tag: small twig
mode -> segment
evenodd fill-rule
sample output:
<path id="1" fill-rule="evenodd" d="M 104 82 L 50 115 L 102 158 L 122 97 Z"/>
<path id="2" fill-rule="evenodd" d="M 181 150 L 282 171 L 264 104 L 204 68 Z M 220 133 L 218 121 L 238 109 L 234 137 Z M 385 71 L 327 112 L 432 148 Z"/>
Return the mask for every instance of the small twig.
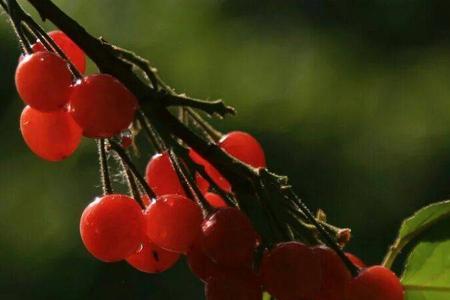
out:
<path id="1" fill-rule="evenodd" d="M 200 115 L 190 108 L 187 108 L 186 111 L 190 117 L 194 120 L 196 124 L 198 124 L 200 128 L 202 128 L 207 135 L 212 141 L 217 142 L 224 135 L 219 131 L 217 130 L 202 118 Z"/>
<path id="2" fill-rule="evenodd" d="M 316 227 L 324 241 L 330 248 L 332 248 L 341 259 L 351 273 L 354 278 L 359 274 L 359 268 L 353 264 L 349 258 L 345 254 L 336 242 L 328 233 L 318 221 L 317 221 L 312 213 L 307 207 L 301 199 L 289 188 L 285 190 L 285 194 L 288 199 L 295 201 L 311 223 Z"/>
<path id="3" fill-rule="evenodd" d="M 100 175 L 103 192 L 103 195 L 107 195 L 113 193 L 111 182 L 109 169 L 107 161 L 107 157 L 105 147 L 105 139 L 97 139 L 98 154 L 99 156 Z"/>
<path id="4" fill-rule="evenodd" d="M 188 97 L 184 95 L 176 95 L 169 93 L 160 95 L 166 106 L 179 106 L 195 108 L 200 110 L 206 113 L 211 116 L 216 116 L 223 117 L 229 114 L 234 115 L 237 113 L 233 107 L 225 105 L 225 103 L 221 100 L 207 101 L 199 99 Z"/>
<path id="5" fill-rule="evenodd" d="M 159 77 L 157 73 L 157 69 L 150 66 L 150 62 L 146 59 L 139 56 L 133 52 L 129 50 L 112 45 L 103 40 L 105 44 L 111 47 L 111 48 L 119 58 L 126 60 L 128 62 L 133 64 L 139 68 L 143 71 L 147 78 L 151 83 L 153 88 L 157 90 L 160 85 L 163 85 L 163 88 L 168 88 Z"/>

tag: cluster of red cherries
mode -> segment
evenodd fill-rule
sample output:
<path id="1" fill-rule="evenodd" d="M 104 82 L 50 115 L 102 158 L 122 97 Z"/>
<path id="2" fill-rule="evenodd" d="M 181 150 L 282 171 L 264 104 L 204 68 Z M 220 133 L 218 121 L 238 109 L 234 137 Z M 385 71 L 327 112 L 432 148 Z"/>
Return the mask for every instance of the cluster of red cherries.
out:
<path id="1" fill-rule="evenodd" d="M 133 120 L 138 104 L 136 97 L 118 80 L 109 74 L 96 74 L 78 78 L 71 70 L 67 61 L 56 54 L 47 50 L 41 42 L 37 41 L 32 47 L 32 53 L 20 56 L 15 78 L 18 94 L 27 105 L 23 110 L 20 120 L 20 129 L 26 143 L 33 152 L 44 159 L 51 161 L 60 161 L 71 155 L 79 145 L 82 136 L 94 138 L 106 138 L 119 134 L 128 127 Z M 73 41 L 60 31 L 54 31 L 47 34 L 63 52 L 80 74 L 85 73 L 86 63 L 85 54 Z"/>
<path id="2" fill-rule="evenodd" d="M 158 273 L 170 269 L 184 254 L 192 272 L 205 283 L 206 298 L 210 300 L 260 300 L 264 290 L 279 300 L 403 300 L 403 288 L 394 273 L 381 266 L 366 267 L 363 262 L 351 254 L 345 253 L 353 263 L 361 269 L 359 275 L 353 278 L 339 256 L 327 246 L 310 246 L 296 241 L 284 242 L 262 251 L 262 258 L 256 254 L 261 248 L 261 238 L 246 215 L 241 210 L 228 204 L 201 174 L 196 174 L 196 184 L 212 209 L 205 215 L 199 205 L 186 194 L 168 152 L 164 152 L 153 155 L 147 166 L 145 179 L 157 198 L 143 197 L 145 210 L 132 197 L 122 194 L 109 194 L 98 198 L 87 206 L 81 216 L 80 227 L 81 238 L 88 251 L 95 257 L 104 262 L 126 261 L 137 270 L 148 273 Z M 91 75 L 80 78 L 75 74 L 66 60 L 45 48 L 38 40 L 32 47 L 33 52 L 20 58 L 16 73 L 16 84 L 19 95 L 27 105 L 21 115 L 20 126 L 25 142 L 35 154 L 49 161 L 59 161 L 72 154 L 77 147 L 82 136 L 93 138 L 109 138 L 119 134 L 129 127 L 138 106 L 137 98 L 119 81 L 108 74 Z M 235 131 L 224 135 L 217 144 L 220 148 L 237 159 L 255 168 L 266 168 L 264 151 L 256 139 L 247 133 Z M 85 72 L 86 60 L 83 51 L 62 32 L 55 31 L 48 34 L 81 75 Z M 210 162 L 191 149 L 189 155 L 192 161 L 203 166 L 206 173 L 223 192 L 232 193 L 232 186 Z"/>

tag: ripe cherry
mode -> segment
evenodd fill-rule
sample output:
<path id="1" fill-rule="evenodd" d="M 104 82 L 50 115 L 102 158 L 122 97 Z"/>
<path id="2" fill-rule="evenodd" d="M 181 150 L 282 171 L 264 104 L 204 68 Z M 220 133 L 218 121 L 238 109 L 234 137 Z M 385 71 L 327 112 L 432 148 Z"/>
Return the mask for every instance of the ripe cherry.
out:
<path id="1" fill-rule="evenodd" d="M 186 195 L 167 151 L 156 154 L 151 158 L 147 165 L 146 170 L 146 180 L 150 187 L 154 192 L 158 196 L 169 194 L 176 194 L 186 196 Z"/>
<path id="2" fill-rule="evenodd" d="M 81 136 L 81 130 L 66 111 L 62 110 L 51 112 L 42 112 L 32 108 L 30 106 L 26 106 L 23 111 L 20 118 L 20 128 L 23 138 L 30 149 L 38 156 L 49 161 L 60 161 L 71 155 L 77 148 L 80 142 Z"/>
<path id="3" fill-rule="evenodd" d="M 277 299 L 288 300 L 309 299 L 313 299 L 314 295 L 319 291 L 321 279 L 319 259 L 312 249 L 301 243 L 297 242 L 288 242 L 279 244 L 270 251 L 265 253 L 261 265 L 261 272 L 263 285 L 268 292 Z"/>
<path id="4" fill-rule="evenodd" d="M 66 63 L 63 59 L 52 53 L 48 52 L 39 52 L 26 56 L 20 61 L 16 70 L 15 79 L 17 90 L 20 96 L 24 102 L 32 107 L 41 111 L 53 111 L 61 109 L 67 102 L 70 96 L 72 80 L 72 75 Z"/>
<path id="5" fill-rule="evenodd" d="M 373 266 L 366 269 L 362 270 L 360 274 L 352 280 L 350 284 L 348 300 L 404 300 L 404 291 L 400 281 L 396 275 L 393 272 L 386 268 L 381 266 Z"/>
<path id="6" fill-rule="evenodd" d="M 70 99 L 70 103 L 69 110 L 74 119 L 80 126 L 83 130 L 83 134 L 88 137 L 103 138 L 110 137 L 119 133 L 128 127 L 133 120 L 135 112 L 138 106 L 138 102 L 135 96 L 119 81 L 112 76 L 107 74 L 97 74 L 86 77 L 75 84 Z"/>
<path id="7" fill-rule="evenodd" d="M 202 246 L 206 254 L 215 262 L 220 265 L 227 267 L 236 267 L 251 264 L 254 252 L 257 245 L 258 237 L 248 217 L 236 208 L 221 208 L 211 215 L 203 222 L 201 240 Z"/>
<path id="8" fill-rule="evenodd" d="M 204 194 L 204 197 L 209 204 L 215 208 L 221 208 L 226 207 L 228 206 L 221 196 L 215 193 L 209 192 L 208 192 Z"/>
<path id="9" fill-rule="evenodd" d="M 193 243 L 199 232 L 199 229 L 203 218 L 201 209 L 196 203 L 181 195 L 164 195 L 157 198 L 156 201 L 152 202 L 145 212 L 146 226 L 146 234 L 151 241 L 160 247 L 167 250 L 179 253 L 186 253 Z"/>
<path id="10" fill-rule="evenodd" d="M 138 250 L 144 238 L 143 231 L 143 227 L 144 221 L 142 212 L 135 200 L 125 195 L 117 194 L 111 194 L 98 198 L 89 204 L 83 212 L 80 223 L 80 231 L 82 240 L 88 251 L 99 260 L 106 262 L 112 262 L 119 261 L 128 257 Z"/>
<path id="11" fill-rule="evenodd" d="M 189 155 L 194 162 L 204 167 L 205 171 L 218 186 L 224 191 L 230 193 L 231 191 L 231 185 L 215 167 L 196 152 L 192 149 L 190 149 Z M 202 191 L 209 188 L 209 183 L 205 179 L 200 176 L 196 176 L 197 184 Z"/>
<path id="12" fill-rule="evenodd" d="M 253 276 L 246 273 L 235 273 L 233 274 L 223 274 L 216 276 L 210 277 L 206 283 L 205 289 L 206 300 L 258 300 L 262 299 L 262 289 L 259 281 L 253 274 Z"/>
<path id="13" fill-rule="evenodd" d="M 350 260 L 353 264 L 360 268 L 366 268 L 367 266 L 360 258 L 351 253 L 347 252 L 345 252 L 345 254 Z"/>
<path id="14" fill-rule="evenodd" d="M 74 65 L 80 73 L 84 73 L 86 69 L 86 57 L 83 51 L 64 33 L 62 31 L 56 30 L 57 31 L 52 31 L 48 33 L 48 35 L 64 53 L 67 57 Z M 47 51 L 43 44 L 39 41 L 32 45 L 33 52 Z"/>
<path id="15" fill-rule="evenodd" d="M 203 194 L 207 193 L 209 191 L 210 185 L 208 181 L 198 173 L 196 173 L 195 176 L 196 183 L 198 187 Z"/>
<path id="16" fill-rule="evenodd" d="M 149 273 L 159 273 L 164 271 L 172 267 L 178 260 L 180 256 L 178 253 L 171 252 L 163 249 L 159 247 L 153 243 L 149 241 L 145 241 L 142 245 L 142 247 L 140 251 L 126 258 L 126 261 L 132 266 L 138 270 L 142 272 Z"/>
<path id="17" fill-rule="evenodd" d="M 266 167 L 266 163 L 264 151 L 258 141 L 254 137 L 247 133 L 238 131 L 234 131 L 227 134 L 222 137 L 218 143 L 219 147 L 231 155 L 245 163 L 252 166 L 256 168 Z"/>
<path id="18" fill-rule="evenodd" d="M 349 284 L 352 278 L 350 273 L 338 255 L 330 248 L 323 246 L 317 246 L 312 249 L 319 259 L 321 274 L 321 281 L 320 288 L 313 299 L 316 300 L 346 300 Z"/>
<path id="19" fill-rule="evenodd" d="M 204 252 L 202 247 L 200 238 L 197 238 L 194 242 L 192 246 L 189 250 L 187 254 L 187 262 L 193 274 L 205 282 L 211 277 L 220 274 L 220 267 L 207 256 Z"/>

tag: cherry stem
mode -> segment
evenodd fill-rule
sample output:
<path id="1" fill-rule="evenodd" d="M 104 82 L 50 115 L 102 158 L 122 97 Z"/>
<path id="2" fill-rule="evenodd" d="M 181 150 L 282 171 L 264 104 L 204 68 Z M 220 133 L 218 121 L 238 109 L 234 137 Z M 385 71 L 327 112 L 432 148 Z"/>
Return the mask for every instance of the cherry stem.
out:
<path id="1" fill-rule="evenodd" d="M 167 147 L 156 132 L 152 125 L 151 125 L 144 112 L 140 110 L 139 109 L 137 116 L 137 117 L 140 122 L 140 123 L 151 142 L 157 151 L 157 152 L 161 153 L 166 150 Z"/>
<path id="2" fill-rule="evenodd" d="M 8 5 L 4 5 L 6 4 L 2 2 L 2 8 L 7 12 L 10 17 L 13 28 L 18 38 L 20 44 L 24 53 L 27 54 L 31 54 L 32 52 L 31 46 L 25 35 L 23 31 L 22 24 L 22 19 L 21 21 L 20 16 L 17 11 L 21 9 L 20 8 L 17 2 L 12 0 L 6 0 Z"/>
<path id="3" fill-rule="evenodd" d="M 336 253 L 341 259 L 351 273 L 354 278 L 359 274 L 359 268 L 353 264 L 349 258 L 345 254 L 333 238 L 329 234 L 319 222 L 317 221 L 312 213 L 300 198 L 295 194 L 291 188 L 287 188 L 289 189 L 285 190 L 287 198 L 295 202 L 303 212 L 308 219 L 317 229 L 327 245 L 328 246 L 333 249 Z"/>
<path id="4" fill-rule="evenodd" d="M 198 164 L 192 160 L 188 153 L 187 149 L 181 145 L 177 144 L 173 145 L 174 150 L 193 170 L 197 172 L 208 182 L 215 192 L 221 196 L 228 206 L 233 207 L 237 207 L 237 202 L 233 195 L 222 190 L 209 175 L 205 170 L 204 166 Z"/>
<path id="5" fill-rule="evenodd" d="M 283 227 L 283 222 L 280 221 L 274 209 L 271 207 L 272 199 L 264 185 L 264 183 L 260 179 L 258 186 L 256 186 L 255 190 L 261 201 L 260 202 L 261 206 L 265 211 L 269 219 L 273 223 L 271 227 L 275 228 L 275 236 L 278 241 L 287 240 L 291 239 L 288 233 Z"/>
<path id="6" fill-rule="evenodd" d="M 202 210 L 204 217 L 206 217 L 212 210 L 212 208 L 206 200 L 198 187 L 195 182 L 195 179 L 191 172 L 180 162 L 173 149 L 174 148 L 170 148 L 168 154 L 169 152 L 169 157 L 181 182 L 186 193 L 192 197 L 198 204 Z"/>
<path id="7" fill-rule="evenodd" d="M 146 208 L 144 203 L 143 202 L 141 197 L 140 192 L 136 183 L 135 178 L 133 174 L 123 160 L 119 155 L 116 155 L 117 159 L 118 159 L 123 170 L 125 179 L 126 179 L 129 190 L 129 191 L 132 196 L 138 203 L 141 207 L 141 208 L 145 209 Z"/>
<path id="8" fill-rule="evenodd" d="M 140 175 L 138 170 L 129 157 L 125 151 L 117 142 L 110 140 L 109 142 L 111 150 L 113 150 L 121 159 L 127 167 L 132 173 L 138 181 L 140 185 L 144 188 L 146 194 L 152 199 L 156 198 L 156 194 L 153 191 L 149 186 L 143 177 Z"/>
<path id="9" fill-rule="evenodd" d="M 107 162 L 107 158 L 105 146 L 105 139 L 97 139 L 98 154 L 99 156 L 100 175 L 103 192 L 103 195 L 107 195 L 113 193 L 110 176 L 109 168 Z"/>

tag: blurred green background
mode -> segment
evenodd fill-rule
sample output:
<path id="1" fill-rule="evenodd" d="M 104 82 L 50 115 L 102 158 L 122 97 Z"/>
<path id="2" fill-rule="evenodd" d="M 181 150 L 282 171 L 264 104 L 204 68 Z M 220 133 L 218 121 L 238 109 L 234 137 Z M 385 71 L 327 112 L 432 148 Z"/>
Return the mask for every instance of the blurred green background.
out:
<path id="1" fill-rule="evenodd" d="M 327 212 L 331 223 L 352 228 L 354 237 L 348 248 L 371 264 L 380 262 L 402 219 L 424 204 L 448 198 L 450 177 L 450 2 L 442 0 L 367 0 L 363 1 L 289 0 L 182 0 L 139 1 L 89 0 L 67 1 L 54 1 L 94 34 L 149 58 L 171 85 L 196 97 L 224 99 L 239 110 L 238 116 L 215 123 L 224 131 L 240 129 L 253 133 L 264 145 L 271 168 L 290 177 L 298 192 L 313 209 L 322 208 Z M 78 230 L 80 214 L 87 203 L 100 193 L 94 142 L 86 140 L 74 156 L 61 163 L 49 163 L 36 158 L 25 146 L 18 129 L 18 120 L 23 105 L 15 92 L 13 78 L 19 50 L 12 31 L 3 14 L 0 24 L 0 299 L 203 299 L 201 283 L 191 276 L 183 260 L 173 269 L 161 275 L 148 275 L 137 272 L 124 263 L 104 264 L 93 259 L 82 246 Z M 144 160 L 151 156 L 150 152 L 142 154 Z"/>

